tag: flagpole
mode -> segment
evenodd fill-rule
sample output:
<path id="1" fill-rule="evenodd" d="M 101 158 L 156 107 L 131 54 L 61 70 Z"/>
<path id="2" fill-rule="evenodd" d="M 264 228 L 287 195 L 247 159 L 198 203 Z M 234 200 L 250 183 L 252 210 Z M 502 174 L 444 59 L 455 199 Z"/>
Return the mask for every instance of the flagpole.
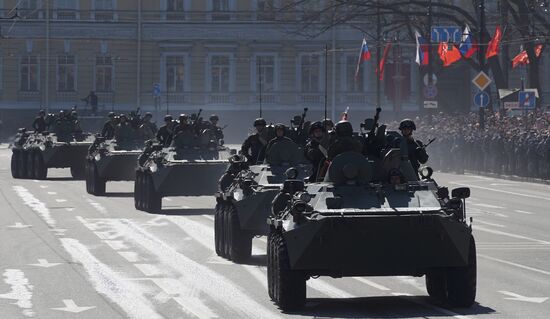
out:
<path id="1" fill-rule="evenodd" d="M 328 97 L 328 44 L 325 44 L 325 85 L 324 108 L 324 119 L 327 119 L 327 115 Z"/>
<path id="2" fill-rule="evenodd" d="M 485 46 L 484 34 L 485 24 L 485 0 L 480 0 L 480 8 L 479 6 L 480 14 L 479 39 L 479 43 L 478 58 L 480 66 L 481 71 L 485 71 L 485 56 L 486 50 L 482 50 Z M 485 125 L 485 110 L 481 105 L 479 108 L 479 119 L 480 129 L 484 131 Z"/>
<path id="3" fill-rule="evenodd" d="M 379 67 L 381 60 L 381 29 L 380 8 L 380 1 L 378 1 L 377 4 L 377 68 Z M 377 76 L 377 81 L 376 104 L 376 108 L 382 107 L 381 106 L 381 85 L 380 76 Z"/>
<path id="4" fill-rule="evenodd" d="M 258 60 L 259 58 L 258 65 L 259 84 L 259 106 L 260 110 L 259 115 L 260 119 L 262 116 L 262 111 L 263 107 L 262 103 L 263 98 L 262 97 L 262 89 L 263 84 L 262 79 L 262 61 L 261 56 L 257 56 Z"/>

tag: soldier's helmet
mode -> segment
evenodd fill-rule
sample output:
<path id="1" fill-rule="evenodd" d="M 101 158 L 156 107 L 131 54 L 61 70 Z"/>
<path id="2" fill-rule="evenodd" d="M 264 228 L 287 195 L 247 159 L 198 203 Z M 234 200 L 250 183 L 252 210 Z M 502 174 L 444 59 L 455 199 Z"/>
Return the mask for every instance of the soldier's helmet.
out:
<path id="1" fill-rule="evenodd" d="M 298 115 L 296 117 L 295 115 L 291 121 L 292 124 L 296 126 L 300 125 L 300 124 L 302 121 L 302 117 Z"/>
<path id="2" fill-rule="evenodd" d="M 341 121 L 337 123 L 335 127 L 336 135 L 340 137 L 351 137 L 353 134 L 353 128 L 351 123 L 347 121 Z"/>
<path id="3" fill-rule="evenodd" d="M 325 128 L 330 127 L 334 127 L 334 123 L 331 119 L 327 118 L 328 119 L 324 119 L 322 123 Z"/>
<path id="4" fill-rule="evenodd" d="M 173 119 L 174 118 L 170 115 L 165 115 L 164 119 L 165 123 L 167 121 L 172 121 Z"/>
<path id="5" fill-rule="evenodd" d="M 412 129 L 413 131 L 416 130 L 416 126 L 413 120 L 409 119 L 405 119 L 401 121 L 399 126 L 399 130 L 402 130 L 408 128 Z"/>
<path id="6" fill-rule="evenodd" d="M 188 120 L 188 116 L 185 114 L 180 114 L 179 119 L 180 122 L 183 122 L 181 121 L 186 122 Z"/>
<path id="7" fill-rule="evenodd" d="M 61 118 L 65 116 L 65 111 L 64 110 L 60 110 L 58 114 L 59 117 Z"/>
<path id="8" fill-rule="evenodd" d="M 109 112 L 108 114 L 108 118 L 113 118 L 117 115 L 113 112 Z"/>
<path id="9" fill-rule="evenodd" d="M 146 112 L 144 116 L 144 118 L 152 118 L 153 116 L 151 112 Z"/>
<path id="10" fill-rule="evenodd" d="M 257 118 L 254 122 L 254 126 L 265 126 L 267 125 L 266 121 L 262 118 Z"/>
<path id="11" fill-rule="evenodd" d="M 119 118 L 122 119 L 122 118 L 127 119 L 127 118 L 126 114 L 123 113 L 119 115 Z"/>
<path id="12" fill-rule="evenodd" d="M 209 119 L 211 122 L 215 121 L 219 121 L 219 116 L 215 114 L 212 114 Z"/>
<path id="13" fill-rule="evenodd" d="M 46 114 L 45 110 L 41 109 L 38 113 L 38 115 L 43 116 Z"/>
<path id="14" fill-rule="evenodd" d="M 323 131 L 324 132 L 326 131 L 325 127 L 323 123 L 319 121 L 312 123 L 309 129 L 308 135 L 309 134 L 313 134 L 313 132 L 317 129 L 319 129 Z"/>
<path id="15" fill-rule="evenodd" d="M 77 115 L 78 115 L 76 110 L 72 110 L 74 111 L 71 111 L 71 115 L 75 117 L 77 117 Z"/>

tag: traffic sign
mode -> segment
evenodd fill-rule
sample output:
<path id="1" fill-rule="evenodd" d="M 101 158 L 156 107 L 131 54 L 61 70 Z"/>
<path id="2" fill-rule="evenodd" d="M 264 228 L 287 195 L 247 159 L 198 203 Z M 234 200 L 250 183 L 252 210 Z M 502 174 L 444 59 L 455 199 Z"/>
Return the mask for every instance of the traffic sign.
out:
<path id="1" fill-rule="evenodd" d="M 535 92 L 531 91 L 520 91 L 519 94 L 519 107 L 521 108 L 530 109 L 534 109 L 536 106 L 536 96 Z"/>
<path id="2" fill-rule="evenodd" d="M 161 93 L 161 87 L 159 83 L 155 83 L 154 85 L 153 83 L 153 93 L 154 97 L 160 97 Z"/>
<path id="3" fill-rule="evenodd" d="M 429 78 L 428 73 L 424 75 L 423 80 L 425 86 L 426 86 L 430 85 L 429 80 Z M 436 85 L 438 80 L 436 75 L 432 73 L 432 85 Z"/>
<path id="4" fill-rule="evenodd" d="M 429 86 L 425 86 L 423 90 L 423 94 L 426 99 L 434 99 L 438 94 L 438 90 L 436 86 L 434 85 L 427 85 Z"/>
<path id="5" fill-rule="evenodd" d="M 427 109 L 437 109 L 438 107 L 438 102 L 436 101 L 424 101 L 424 108 Z"/>
<path id="6" fill-rule="evenodd" d="M 431 28 L 431 41 L 434 43 L 447 42 L 460 43 L 462 39 L 462 34 L 463 32 L 461 27 L 453 26 L 436 26 Z"/>
<path id="7" fill-rule="evenodd" d="M 489 93 L 488 95 L 485 91 L 482 91 L 475 94 L 474 98 L 474 102 L 477 107 L 482 107 L 484 108 L 488 106 L 490 101 Z"/>
<path id="8" fill-rule="evenodd" d="M 480 91 L 484 91 L 492 82 L 491 78 L 484 72 L 482 71 L 476 75 L 472 81 L 472 82 Z"/>

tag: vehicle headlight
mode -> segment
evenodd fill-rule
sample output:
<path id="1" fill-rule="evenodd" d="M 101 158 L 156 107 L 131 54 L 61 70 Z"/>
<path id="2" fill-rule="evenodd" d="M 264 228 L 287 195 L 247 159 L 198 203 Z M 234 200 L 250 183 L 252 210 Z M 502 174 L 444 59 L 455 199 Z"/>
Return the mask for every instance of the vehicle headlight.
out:
<path id="1" fill-rule="evenodd" d="M 43 144 L 42 143 L 39 147 L 39 148 L 41 151 L 45 151 L 46 150 L 46 146 Z"/>
<path id="2" fill-rule="evenodd" d="M 100 161 L 101 159 L 101 155 L 102 154 L 98 153 L 94 156 L 95 161 Z"/>
<path id="3" fill-rule="evenodd" d="M 157 172 L 158 170 L 158 165 L 156 163 L 152 163 L 149 167 L 149 170 L 153 173 Z"/>

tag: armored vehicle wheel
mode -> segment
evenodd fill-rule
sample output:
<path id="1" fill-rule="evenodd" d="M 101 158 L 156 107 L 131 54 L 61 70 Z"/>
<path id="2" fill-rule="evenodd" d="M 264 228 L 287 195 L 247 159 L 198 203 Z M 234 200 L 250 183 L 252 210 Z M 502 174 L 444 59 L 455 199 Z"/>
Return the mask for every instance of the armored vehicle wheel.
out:
<path id="1" fill-rule="evenodd" d="M 146 211 L 150 213 L 160 213 L 162 204 L 162 198 L 160 194 L 156 191 L 154 187 L 153 178 L 151 174 L 145 174 L 145 193 Z"/>
<path id="2" fill-rule="evenodd" d="M 426 285 L 427 291 L 430 297 L 439 302 L 445 303 L 447 299 L 447 283 L 446 272 L 443 268 L 439 270 L 435 270 L 430 272 L 426 274 Z"/>
<path id="3" fill-rule="evenodd" d="M 36 151 L 31 151 L 27 153 L 26 161 L 27 173 L 27 177 L 30 179 L 34 179 L 36 178 L 35 174 L 34 165 L 34 158 Z"/>
<path id="4" fill-rule="evenodd" d="M 271 243 L 271 248 L 273 251 L 273 256 L 271 264 L 268 264 L 268 268 L 272 268 L 272 273 L 273 281 L 271 285 L 273 290 L 273 294 L 275 297 L 275 302 L 282 311 L 293 311 L 298 310 L 304 307 L 306 302 L 306 278 L 303 273 L 290 269 L 289 259 L 286 245 L 282 233 L 275 231 L 271 233 L 272 238 Z"/>
<path id="5" fill-rule="evenodd" d="M 20 178 L 28 178 L 27 165 L 27 152 L 25 151 L 20 151 L 20 153 L 18 158 L 18 162 L 19 174 Z"/>
<path id="6" fill-rule="evenodd" d="M 274 252 L 273 245 L 273 240 L 274 236 L 271 234 L 275 231 L 272 227 L 271 229 L 267 239 L 267 265 L 273 265 Z M 274 281 L 273 273 L 273 268 L 272 266 L 268 266 L 267 268 L 268 286 L 268 294 L 271 300 L 275 300 L 273 283 Z"/>
<path id="7" fill-rule="evenodd" d="M 96 196 L 104 195 L 106 190 L 106 181 L 100 177 L 95 163 L 91 161 L 87 163 L 88 167 L 86 171 L 86 178 L 87 182 L 89 181 L 91 193 L 90 191 L 89 193 Z"/>
<path id="8" fill-rule="evenodd" d="M 229 241 L 228 245 L 229 249 L 229 255 L 230 259 L 237 263 L 240 263 L 251 257 L 252 244 L 252 240 L 253 236 L 249 233 L 241 229 L 239 218 L 236 210 L 233 205 L 228 205 L 227 212 L 228 224 L 225 226 L 229 233 L 228 236 Z"/>
<path id="9" fill-rule="evenodd" d="M 91 183 L 89 176 L 90 176 L 90 172 L 91 168 L 90 165 L 91 161 L 89 160 L 87 160 L 85 165 L 85 169 L 86 179 L 85 178 L 86 186 L 86 191 L 88 194 L 92 194 Z"/>
<path id="10" fill-rule="evenodd" d="M 222 253 L 224 257 L 230 259 L 229 236 L 228 226 L 229 222 L 228 215 L 229 205 L 224 205 L 221 216 L 222 220 L 222 231 L 221 233 L 223 238 L 222 245 Z"/>
<path id="11" fill-rule="evenodd" d="M 70 168 L 71 175 L 74 179 L 79 180 L 85 179 L 85 165 L 83 164 L 76 164 Z"/>
<path id="12" fill-rule="evenodd" d="M 34 178 L 40 180 L 45 180 L 47 176 L 47 168 L 45 165 L 42 154 L 39 152 L 34 152 L 32 158 L 33 158 L 33 162 Z"/>
<path id="13" fill-rule="evenodd" d="M 20 167 L 19 169 L 20 161 L 20 151 L 13 151 L 12 153 L 10 167 L 11 165 L 11 173 L 13 178 L 17 178 L 16 179 L 21 177 L 20 172 Z"/>
<path id="14" fill-rule="evenodd" d="M 142 209 L 142 199 L 141 188 L 142 190 L 141 183 L 142 175 L 141 171 L 137 170 L 136 171 L 136 176 L 134 184 L 134 203 L 135 209 L 140 210 Z"/>
<path id="15" fill-rule="evenodd" d="M 471 235 L 470 240 L 469 257 L 468 267 L 450 268 L 447 273 L 447 295 L 449 304 L 456 307 L 470 307 L 475 302 L 477 281 L 477 266 L 476 247 L 474 238 Z"/>
<path id="16" fill-rule="evenodd" d="M 215 211 L 214 221 L 215 225 L 215 232 L 214 236 L 215 244 L 215 250 L 217 255 L 221 257 L 226 257 L 224 249 L 224 236 L 223 231 L 224 227 L 223 222 L 223 214 L 226 204 L 227 203 L 222 202 L 216 204 Z"/>

